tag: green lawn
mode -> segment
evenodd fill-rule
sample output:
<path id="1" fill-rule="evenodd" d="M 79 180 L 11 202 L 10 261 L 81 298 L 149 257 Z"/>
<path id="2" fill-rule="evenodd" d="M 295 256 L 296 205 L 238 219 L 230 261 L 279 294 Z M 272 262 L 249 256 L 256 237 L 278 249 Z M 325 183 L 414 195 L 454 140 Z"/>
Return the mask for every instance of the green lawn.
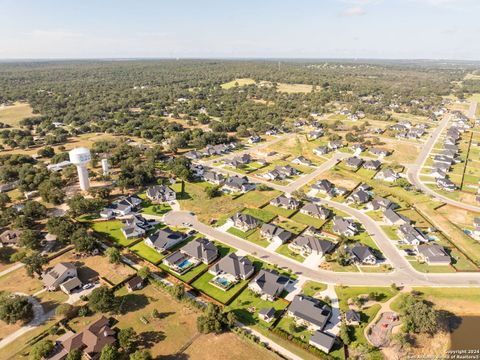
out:
<path id="1" fill-rule="evenodd" d="M 227 291 L 224 291 L 208 283 L 213 279 L 214 275 L 208 272 L 206 272 L 191 284 L 195 288 L 203 292 L 209 296 L 224 304 L 228 303 L 234 297 L 246 286 L 248 282 L 247 280 L 243 280 L 238 283 Z"/>
<path id="2" fill-rule="evenodd" d="M 327 289 L 327 285 L 323 283 L 320 283 L 312 281 L 307 281 L 304 285 L 302 291 L 302 293 L 308 296 L 313 296 L 319 292 L 321 292 Z"/>
<path id="3" fill-rule="evenodd" d="M 302 326 L 298 326 L 293 318 L 285 315 L 282 318 L 278 323 L 276 327 L 277 328 L 282 330 L 294 336 L 295 337 L 300 339 L 306 343 L 308 343 L 309 340 L 313 332 L 306 327 Z M 295 331 L 291 331 L 291 330 L 292 325 L 295 329 Z"/>
<path id="4" fill-rule="evenodd" d="M 263 247 L 267 247 L 270 243 L 269 241 L 261 237 L 260 231 L 261 230 L 257 229 L 255 231 L 246 237 L 246 241 L 247 240 L 256 244 Z"/>
<path id="5" fill-rule="evenodd" d="M 370 211 L 366 212 L 366 216 L 367 215 L 373 219 L 375 221 L 381 221 L 383 220 L 383 216 L 382 211 Z"/>
<path id="6" fill-rule="evenodd" d="M 233 310 L 239 320 L 246 325 L 251 325 L 260 324 L 266 327 L 271 326 L 258 318 L 258 313 L 262 308 L 269 307 L 274 307 L 276 310 L 276 315 L 279 316 L 284 309 L 288 306 L 288 302 L 283 299 L 279 299 L 273 302 L 263 300 L 257 295 L 247 288 L 228 306 L 228 310 Z"/>
<path id="7" fill-rule="evenodd" d="M 320 219 L 318 219 L 298 212 L 292 216 L 291 219 L 295 221 L 309 226 L 313 226 L 317 228 L 321 228 L 324 224 L 327 221 Z"/>
<path id="8" fill-rule="evenodd" d="M 253 208 L 244 208 L 243 213 L 250 215 L 258 219 L 264 223 L 267 223 L 273 220 L 276 216 L 276 215 L 268 211 L 263 209 Z"/>
<path id="9" fill-rule="evenodd" d="M 150 204 L 142 209 L 142 213 L 146 214 L 151 215 L 161 216 L 168 212 L 172 210 L 171 206 L 167 203 L 163 203 L 161 204 Z"/>
<path id="10" fill-rule="evenodd" d="M 274 222 L 282 228 L 289 231 L 290 232 L 295 235 L 299 235 L 302 232 L 307 228 L 307 225 L 300 223 L 284 218 L 280 218 Z"/>
<path id="11" fill-rule="evenodd" d="M 109 220 L 111 221 L 106 221 L 92 222 L 91 225 L 92 229 L 103 236 L 110 241 L 114 242 L 122 246 L 127 246 L 137 239 L 126 239 L 121 230 L 123 225 L 121 221 L 117 220 Z"/>
<path id="12" fill-rule="evenodd" d="M 157 264 L 166 256 L 161 254 L 157 251 L 151 247 L 147 245 L 142 241 L 135 245 L 130 248 L 131 252 L 132 251 L 139 256 L 150 262 L 154 264 Z"/>
<path id="13" fill-rule="evenodd" d="M 302 256 L 292 251 L 288 248 L 288 244 L 281 244 L 276 250 L 276 252 L 282 255 L 286 256 L 299 262 L 304 262 L 305 258 Z"/>
<path id="14" fill-rule="evenodd" d="M 269 204 L 269 205 L 266 206 L 262 208 L 262 209 L 274 214 L 287 218 L 291 217 L 297 210 L 295 209 L 286 209 L 275 206 Z"/>
<path id="15" fill-rule="evenodd" d="M 400 240 L 400 239 L 396 231 L 396 227 L 395 226 L 383 225 L 381 227 L 385 233 L 390 239 L 395 240 Z"/>
<path id="16" fill-rule="evenodd" d="M 431 266 L 426 263 L 421 263 L 416 260 L 411 260 L 410 263 L 417 271 L 427 273 L 448 273 L 455 272 L 454 268 L 450 266 L 445 266 L 441 265 L 437 266 Z"/>

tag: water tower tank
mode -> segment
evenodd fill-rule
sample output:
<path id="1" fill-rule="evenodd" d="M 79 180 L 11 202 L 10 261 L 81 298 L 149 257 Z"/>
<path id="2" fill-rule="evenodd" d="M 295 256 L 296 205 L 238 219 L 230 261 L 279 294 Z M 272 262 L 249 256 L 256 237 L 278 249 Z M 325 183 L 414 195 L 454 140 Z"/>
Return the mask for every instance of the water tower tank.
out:
<path id="1" fill-rule="evenodd" d="M 70 162 L 76 166 L 78 174 L 80 188 L 85 191 L 89 189 L 90 185 L 88 175 L 88 171 L 86 167 L 88 163 L 91 159 L 91 155 L 89 149 L 82 147 L 72 149 L 69 153 Z"/>

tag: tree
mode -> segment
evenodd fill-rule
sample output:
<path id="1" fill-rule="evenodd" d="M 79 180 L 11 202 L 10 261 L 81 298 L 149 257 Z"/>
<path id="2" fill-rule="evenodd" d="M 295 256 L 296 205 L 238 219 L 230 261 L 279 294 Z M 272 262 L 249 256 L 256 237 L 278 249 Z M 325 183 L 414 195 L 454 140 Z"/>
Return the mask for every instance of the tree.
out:
<path id="1" fill-rule="evenodd" d="M 148 350 L 144 349 L 145 350 L 138 350 L 130 355 L 129 359 L 132 360 L 152 360 L 153 358 L 151 354 Z"/>
<path id="2" fill-rule="evenodd" d="M 7 292 L 0 292 L 0 320 L 1 320 L 8 324 L 14 324 L 20 320 L 25 322 L 31 320 L 33 317 L 33 311 L 32 304 L 28 301 L 28 297 L 21 295 L 12 294 Z"/>
<path id="3" fill-rule="evenodd" d="M 6 205 L 11 202 L 11 199 L 8 194 L 4 193 L 0 193 L 0 209 L 5 209 Z"/>
<path id="4" fill-rule="evenodd" d="M 72 318 L 76 316 L 78 312 L 78 308 L 70 304 L 66 303 L 62 303 L 56 308 L 55 313 L 58 317 Z"/>
<path id="5" fill-rule="evenodd" d="M 46 146 L 38 150 L 37 154 L 42 157 L 45 157 L 50 158 L 54 156 L 55 155 L 55 151 L 53 147 L 49 146 Z"/>
<path id="6" fill-rule="evenodd" d="M 185 288 L 183 284 L 181 283 L 177 284 L 175 284 L 172 289 L 172 295 L 177 299 L 182 299 L 185 295 Z"/>
<path id="7" fill-rule="evenodd" d="M 344 323 L 342 322 L 340 327 L 339 336 L 345 345 L 349 345 L 352 341 L 352 336 L 351 328 Z"/>
<path id="8" fill-rule="evenodd" d="M 105 286 L 100 286 L 102 287 L 95 288 L 91 293 L 88 298 L 88 306 L 91 311 L 98 312 L 113 312 L 117 310 L 118 306 L 118 302 L 113 290 Z"/>
<path id="9" fill-rule="evenodd" d="M 292 196 L 300 200 L 307 200 L 308 197 L 307 197 L 306 193 L 302 190 L 296 190 L 292 192 Z"/>
<path id="10" fill-rule="evenodd" d="M 117 248 L 113 247 L 109 247 L 106 251 L 105 253 L 108 258 L 110 263 L 115 264 L 120 264 L 122 259 L 121 253 L 120 252 Z"/>
<path id="11" fill-rule="evenodd" d="M 138 338 L 137 334 L 132 327 L 127 327 L 129 328 L 121 329 L 118 334 L 118 339 L 120 347 L 127 353 L 131 353 L 135 348 L 136 342 Z"/>
<path id="12" fill-rule="evenodd" d="M 77 225 L 72 221 L 68 218 L 63 216 L 64 217 L 53 217 L 48 220 L 47 224 L 47 228 L 48 232 L 56 236 L 58 241 L 64 243 L 69 242 L 71 236 L 75 231 L 77 229 Z"/>
<path id="13" fill-rule="evenodd" d="M 39 231 L 29 229 L 25 229 L 27 230 L 22 231 L 19 240 L 21 246 L 30 249 L 37 249 L 40 247 L 41 235 Z"/>
<path id="14" fill-rule="evenodd" d="M 79 349 L 75 349 L 77 350 L 70 351 L 68 355 L 66 356 L 65 360 L 81 360 L 82 358 L 82 351 Z"/>
<path id="15" fill-rule="evenodd" d="M 111 344 L 105 345 L 101 352 L 100 359 L 101 360 L 116 360 L 120 357 L 119 356 L 118 350 L 115 345 Z"/>
<path id="16" fill-rule="evenodd" d="M 74 245 L 76 250 L 79 252 L 89 253 L 93 251 L 97 246 L 95 238 L 86 231 L 85 229 L 81 228 L 82 229 L 77 229 L 71 236 L 71 241 Z"/>
<path id="17" fill-rule="evenodd" d="M 424 300 L 412 295 L 404 296 L 400 304 L 400 309 L 403 316 L 403 324 L 407 332 L 424 333 L 432 335 L 442 328 L 442 322 L 438 312 Z"/>
<path id="18" fill-rule="evenodd" d="M 214 332 L 218 334 L 222 331 L 226 323 L 226 319 L 219 306 L 213 303 L 209 303 L 205 312 L 204 315 L 197 318 L 197 327 L 198 331 L 205 334 L 209 333 Z"/>
<path id="19" fill-rule="evenodd" d="M 50 180 L 46 180 L 40 184 L 38 189 L 39 193 L 43 200 L 47 202 L 55 205 L 59 205 L 63 203 L 65 197 L 65 193 L 62 188 L 62 184 Z"/>
<path id="20" fill-rule="evenodd" d="M 28 256 L 27 256 L 22 259 L 22 263 L 24 263 L 28 276 L 33 277 L 36 273 L 39 277 L 43 272 L 43 266 L 48 263 L 48 262 L 47 258 L 43 257 L 39 252 L 35 252 Z"/>
<path id="21" fill-rule="evenodd" d="M 23 212 L 25 216 L 30 218 L 34 220 L 37 220 L 46 217 L 47 213 L 47 211 L 46 207 L 42 204 L 36 201 L 35 201 L 30 200 L 25 202 Z"/>
<path id="22" fill-rule="evenodd" d="M 30 359 L 35 360 L 40 360 L 46 358 L 49 353 L 53 350 L 54 345 L 52 341 L 50 340 L 42 340 L 34 345 L 31 350 L 29 356 Z"/>
<path id="23" fill-rule="evenodd" d="M 206 194 L 208 198 L 213 198 L 221 195 L 220 188 L 219 184 L 215 186 L 209 186 L 204 189 L 204 191 Z"/>
<path id="24" fill-rule="evenodd" d="M 80 194 L 76 194 L 66 202 L 69 207 L 69 212 L 72 217 L 77 217 L 83 215 L 93 214 L 99 211 L 107 205 L 103 199 L 90 199 L 86 198 Z"/>
<path id="25" fill-rule="evenodd" d="M 138 270 L 137 275 L 144 280 L 145 280 L 150 276 L 151 272 L 149 267 L 147 266 L 143 266 Z"/>

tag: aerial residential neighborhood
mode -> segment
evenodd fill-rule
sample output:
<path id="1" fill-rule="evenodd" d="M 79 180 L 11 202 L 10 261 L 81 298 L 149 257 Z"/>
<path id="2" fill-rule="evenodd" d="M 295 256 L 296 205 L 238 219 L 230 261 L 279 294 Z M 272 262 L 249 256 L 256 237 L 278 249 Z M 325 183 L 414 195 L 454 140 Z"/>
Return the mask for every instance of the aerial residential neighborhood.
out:
<path id="1" fill-rule="evenodd" d="M 54 360 L 247 359 L 279 360 L 475 359 L 480 351 L 480 54 L 477 38 L 479 5 L 474 1 L 413 1 L 249 2 L 174 2 L 114 3 L 35 2 L 28 0 L 2 3 L 0 51 L 0 359 Z"/>

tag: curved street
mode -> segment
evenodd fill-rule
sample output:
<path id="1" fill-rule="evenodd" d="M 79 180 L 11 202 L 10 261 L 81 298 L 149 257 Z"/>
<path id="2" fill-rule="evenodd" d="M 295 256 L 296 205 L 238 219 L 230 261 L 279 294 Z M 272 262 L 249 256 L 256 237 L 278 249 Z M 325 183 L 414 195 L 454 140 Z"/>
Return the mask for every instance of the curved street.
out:
<path id="1" fill-rule="evenodd" d="M 192 228 L 210 238 L 215 239 L 244 252 L 248 253 L 266 262 L 277 265 L 283 268 L 290 268 L 294 273 L 315 281 L 340 285 L 359 285 L 388 286 L 394 283 L 400 286 L 434 286 L 463 287 L 480 286 L 480 273 L 429 274 L 420 273 L 405 264 L 405 259 L 394 256 L 390 260 L 395 268 L 393 272 L 385 273 L 366 273 L 336 272 L 319 269 L 312 269 L 303 264 L 262 247 L 202 223 L 188 211 L 172 211 L 164 215 L 165 224 L 182 227 L 184 223 L 190 223 Z M 381 247 L 382 251 L 389 254 L 388 247 Z"/>

